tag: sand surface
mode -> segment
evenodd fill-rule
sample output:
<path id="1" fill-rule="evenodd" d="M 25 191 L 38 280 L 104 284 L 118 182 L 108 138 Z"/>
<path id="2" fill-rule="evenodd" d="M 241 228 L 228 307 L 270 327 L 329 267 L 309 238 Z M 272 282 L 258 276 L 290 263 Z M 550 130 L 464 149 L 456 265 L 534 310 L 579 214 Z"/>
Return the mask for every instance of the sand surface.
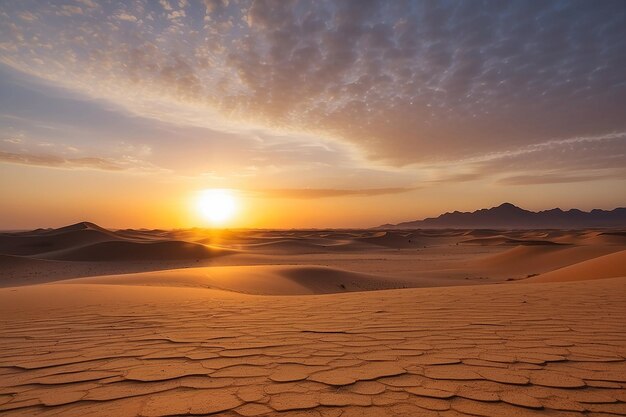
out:
<path id="1" fill-rule="evenodd" d="M 587 281 L 374 291 L 318 296 L 254 296 L 208 289 L 85 284 L 49 284 L 0 290 L 0 409 L 3 416 L 61 415 L 66 416 L 158 416 L 219 414 L 230 416 L 264 415 L 381 416 L 535 416 L 609 416 L 626 414 L 626 278 Z"/>
<path id="2" fill-rule="evenodd" d="M 626 415 L 626 239 L 623 232 L 595 230 L 571 231 L 235 231 L 209 234 L 205 231 L 110 231 L 85 223 L 60 229 L 0 235 L 0 323 L 0 416 L 163 416 L 196 415 L 253 416 L 574 416 L 603 417 Z"/>

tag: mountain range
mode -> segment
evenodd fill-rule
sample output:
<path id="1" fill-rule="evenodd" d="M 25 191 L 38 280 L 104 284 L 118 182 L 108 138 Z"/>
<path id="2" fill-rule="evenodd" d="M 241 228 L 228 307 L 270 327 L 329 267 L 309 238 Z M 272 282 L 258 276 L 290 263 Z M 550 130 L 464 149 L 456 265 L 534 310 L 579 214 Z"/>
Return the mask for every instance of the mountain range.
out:
<path id="1" fill-rule="evenodd" d="M 622 207 L 611 210 L 594 209 L 589 212 L 576 209 L 572 209 L 565 211 L 558 208 L 535 212 L 523 209 L 510 203 L 504 203 L 498 206 L 486 209 L 482 209 L 471 212 L 448 212 L 437 217 L 394 224 L 387 224 L 376 227 L 380 229 L 441 229 L 445 228 L 468 229 L 571 229 L 617 227 L 626 227 L 626 207 Z"/>

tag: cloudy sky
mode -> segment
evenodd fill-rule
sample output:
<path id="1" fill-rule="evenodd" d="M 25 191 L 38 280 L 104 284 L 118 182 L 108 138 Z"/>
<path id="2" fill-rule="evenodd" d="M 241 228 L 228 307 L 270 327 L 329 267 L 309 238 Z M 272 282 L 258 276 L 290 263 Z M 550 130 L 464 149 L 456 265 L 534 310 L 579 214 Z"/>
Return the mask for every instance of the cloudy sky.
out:
<path id="1" fill-rule="evenodd" d="M 194 193 L 206 188 L 233 188 L 242 200 L 242 211 L 232 226 L 267 227 L 365 226 L 416 219 L 454 209 L 470 210 L 510 201 L 527 208 L 610 208 L 626 205 L 626 4 L 622 1 L 310 1 L 176 0 L 113 2 L 91 0 L 41 1 L 16 0 L 0 2 L 0 193 L 0 228 L 27 228 L 90 220 L 112 227 L 181 227 L 199 224 L 190 207 Z"/>

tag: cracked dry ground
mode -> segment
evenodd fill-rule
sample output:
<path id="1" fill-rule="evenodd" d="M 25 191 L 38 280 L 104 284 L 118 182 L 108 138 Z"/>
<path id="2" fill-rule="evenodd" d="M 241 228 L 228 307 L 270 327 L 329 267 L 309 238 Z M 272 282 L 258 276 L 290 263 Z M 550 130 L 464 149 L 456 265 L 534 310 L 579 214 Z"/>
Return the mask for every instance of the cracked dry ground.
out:
<path id="1" fill-rule="evenodd" d="M 414 289 L 318 296 L 262 297 L 199 289 L 78 285 L 46 285 L 1 291 L 0 412 L 3 416 L 160 416 L 217 414 L 227 416 L 284 415 L 329 416 L 603 416 L 626 415 L 626 278 L 571 283 L 513 284 L 448 288 Z"/>

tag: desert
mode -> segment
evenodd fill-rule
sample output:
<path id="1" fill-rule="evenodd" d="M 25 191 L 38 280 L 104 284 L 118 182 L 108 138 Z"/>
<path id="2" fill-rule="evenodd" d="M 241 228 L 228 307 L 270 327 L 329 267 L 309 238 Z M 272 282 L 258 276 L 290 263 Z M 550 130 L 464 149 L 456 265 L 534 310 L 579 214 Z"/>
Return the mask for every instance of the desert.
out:
<path id="1" fill-rule="evenodd" d="M 626 417 L 626 0 L 0 0 L 0 417 L 175 417 L 179 416 L 270 417 Z"/>
<path id="2" fill-rule="evenodd" d="M 626 328 L 624 322 L 626 299 L 626 233 L 622 230 L 223 230 L 110 230 L 85 222 L 61 228 L 2 234 L 2 288 L 0 292 L 0 410 L 6 416 L 68 415 L 164 416 L 187 415 L 435 416 L 504 415 L 605 416 L 626 414 Z"/>

